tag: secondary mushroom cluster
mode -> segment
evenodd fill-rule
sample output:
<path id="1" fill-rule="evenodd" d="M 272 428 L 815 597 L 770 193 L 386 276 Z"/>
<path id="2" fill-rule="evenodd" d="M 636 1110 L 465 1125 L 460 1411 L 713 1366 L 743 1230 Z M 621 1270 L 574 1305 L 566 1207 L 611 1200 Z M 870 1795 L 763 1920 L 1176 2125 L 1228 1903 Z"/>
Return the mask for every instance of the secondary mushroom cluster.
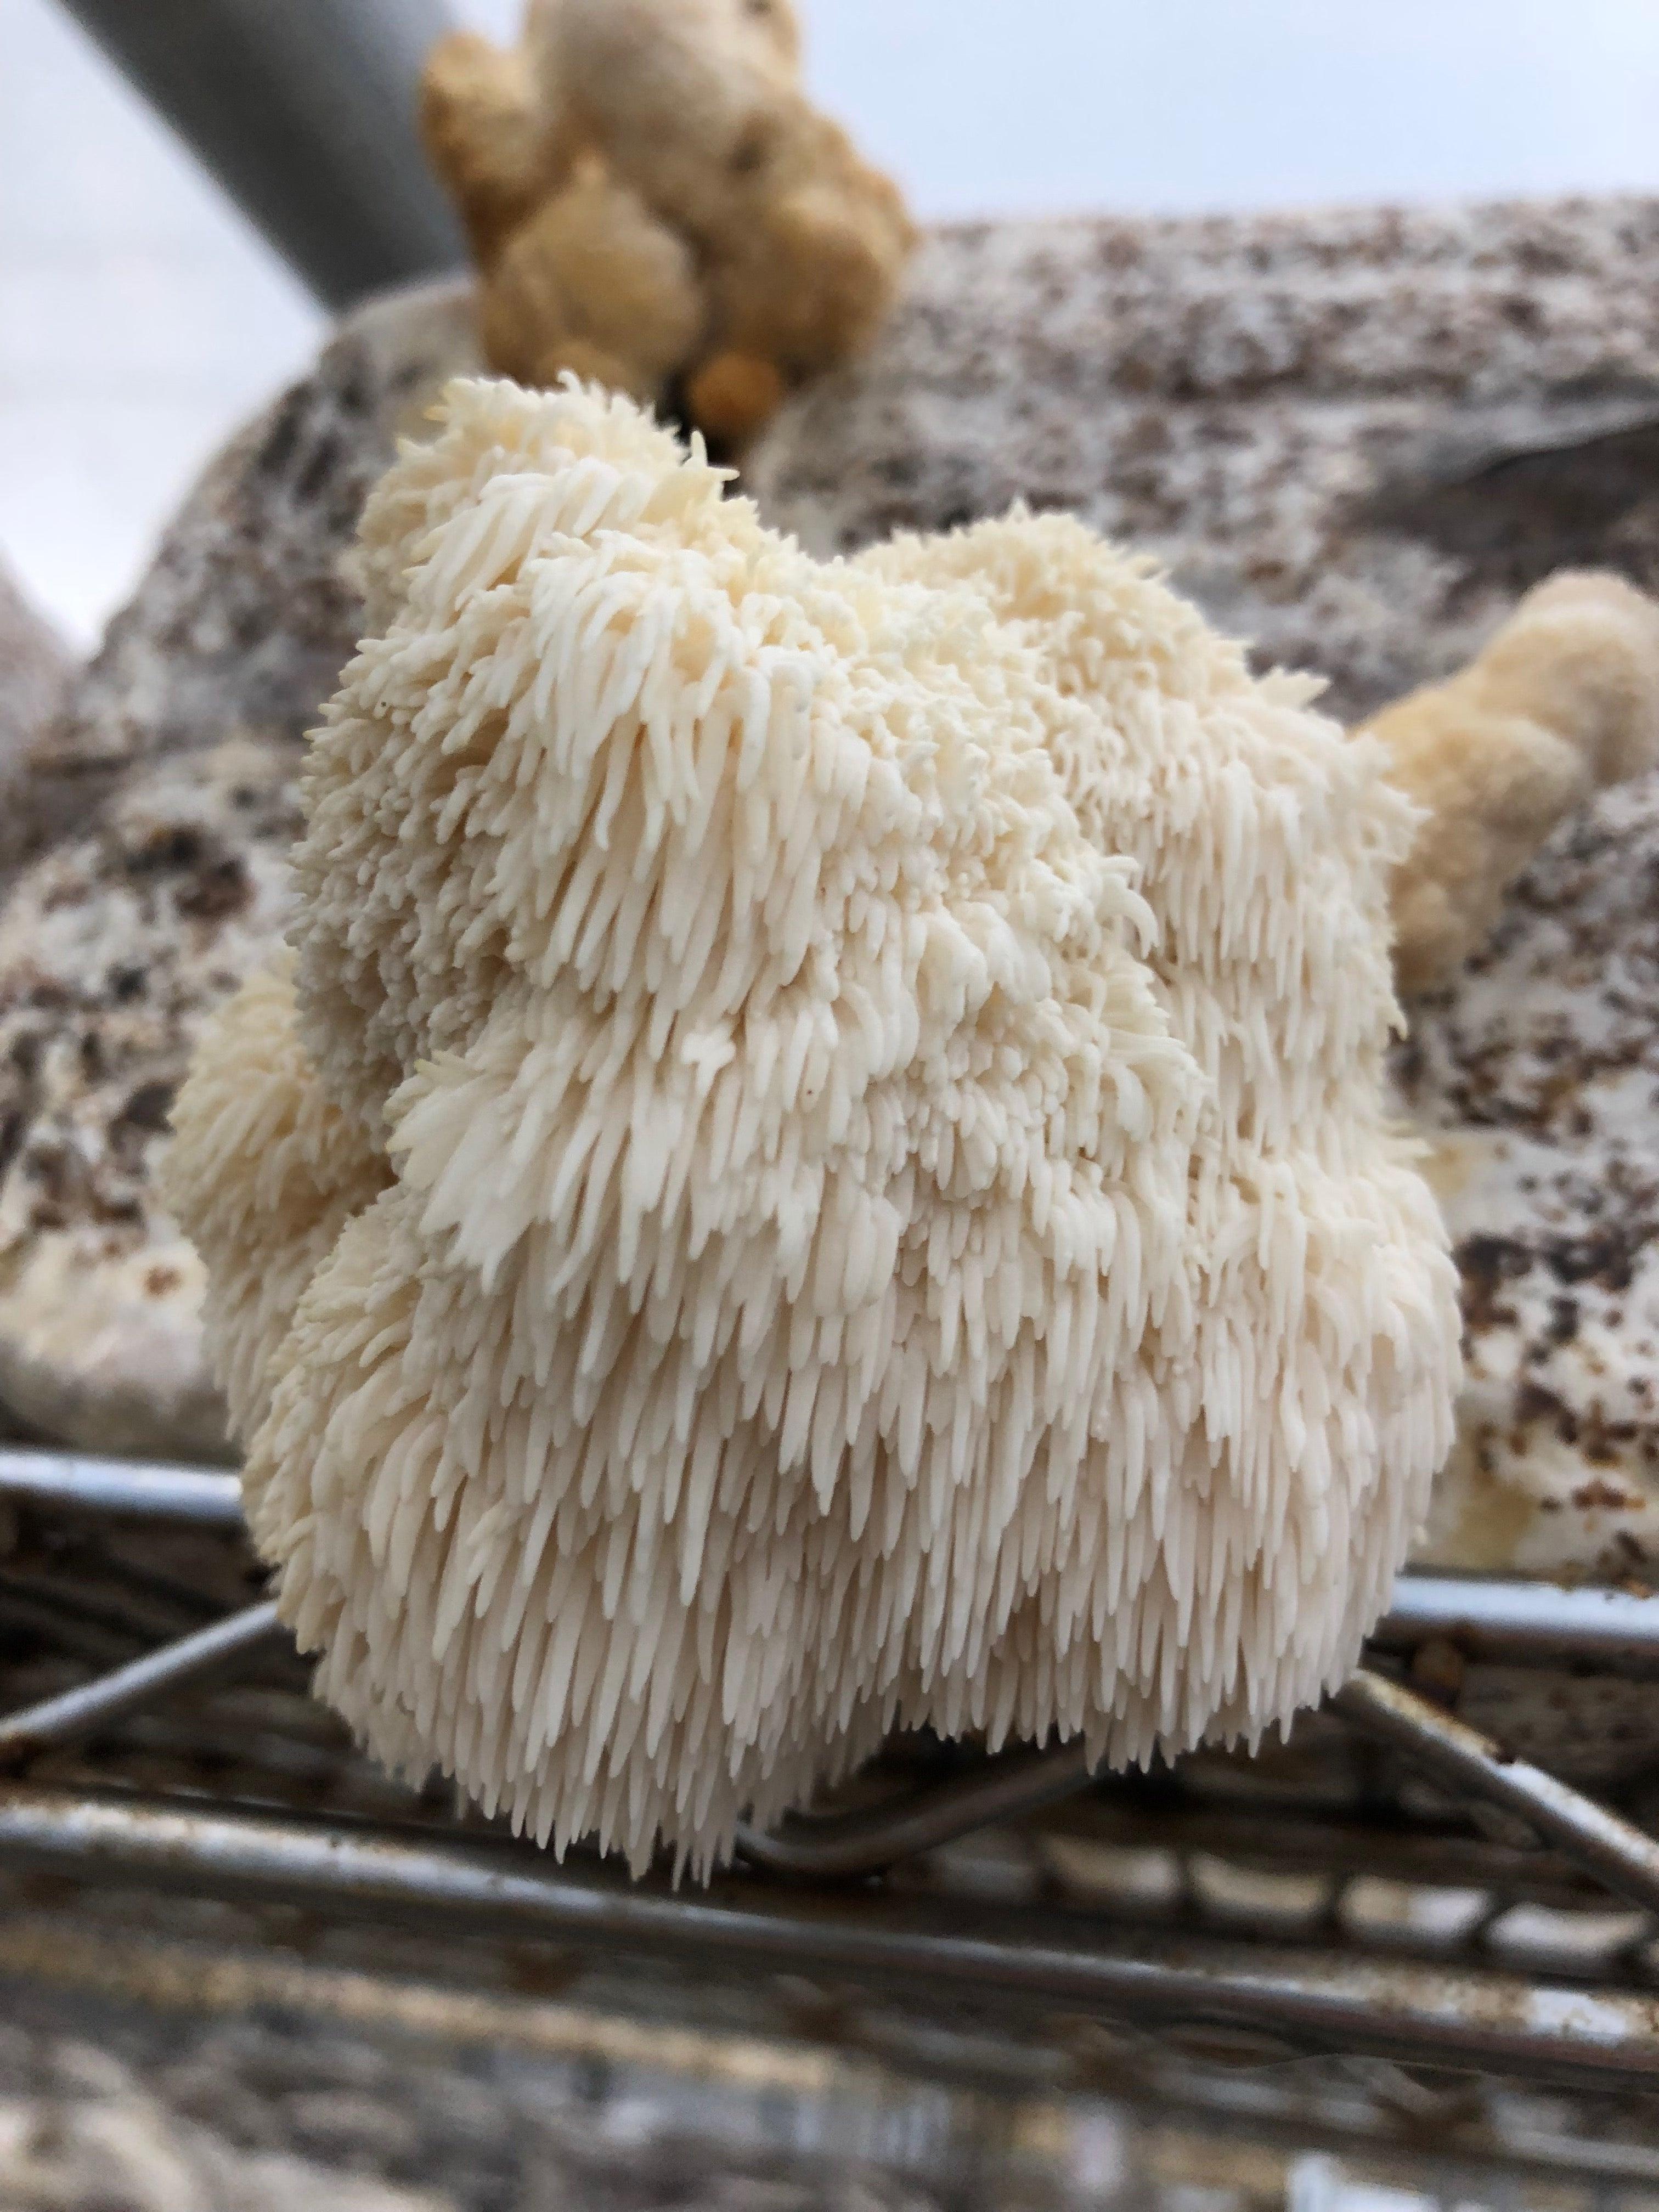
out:
<path id="1" fill-rule="evenodd" d="M 219 1019 L 180 1097 L 168 1194 L 210 1268 L 215 1351 L 245 1443 L 251 1523 L 324 1692 L 383 1759 L 409 1770 L 441 1763 L 481 1803 L 559 1847 L 590 1831 L 641 1868 L 660 1840 L 698 1873 L 726 1855 L 741 1815 L 769 1820 L 867 1753 L 895 1723 L 986 1737 L 1078 1735 L 1113 1761 L 1267 1729 L 1347 1672 L 1449 1449 L 1458 1355 L 1455 1283 L 1433 1200 L 1382 1105 L 1381 1058 L 1395 1014 L 1387 892 L 1413 826 L 1374 747 L 1317 716 L 1304 679 L 1265 678 L 1147 570 L 1065 517 L 1023 515 L 818 564 L 624 398 L 458 383 L 432 443 L 404 448 L 362 523 L 368 635 L 313 741 L 293 954 Z"/>
<path id="2" fill-rule="evenodd" d="M 1595 793 L 1633 780 L 1659 763 L 1659 604 L 1615 574 L 1563 571 L 1534 589 L 1475 659 L 1445 684 L 1425 688 L 1389 707 L 1368 726 L 1389 753 L 1390 779 L 1425 810 L 1411 852 L 1397 873 L 1394 890 L 1396 969 L 1406 991 L 1446 984 L 1491 934 L 1506 891 L 1559 823 L 1583 808 Z"/>
<path id="3" fill-rule="evenodd" d="M 844 131 L 814 107 L 802 88 L 799 25 L 787 0 L 531 0 L 523 44 L 506 51 L 471 33 L 454 33 L 434 46 L 423 76 L 422 127 L 434 166 L 462 215 L 477 263 L 480 334 L 491 367 L 528 383 L 550 385 L 568 371 L 656 404 L 673 396 L 701 429 L 735 449 L 751 438 L 794 386 L 856 355 L 869 343 L 891 301 L 917 237 L 896 185 L 860 156 Z"/>

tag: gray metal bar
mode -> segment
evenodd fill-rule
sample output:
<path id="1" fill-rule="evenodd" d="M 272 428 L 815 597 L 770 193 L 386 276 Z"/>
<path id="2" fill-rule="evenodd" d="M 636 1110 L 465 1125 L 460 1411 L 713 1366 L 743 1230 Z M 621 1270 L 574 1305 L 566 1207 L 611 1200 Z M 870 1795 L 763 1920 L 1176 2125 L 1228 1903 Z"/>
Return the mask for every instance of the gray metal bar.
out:
<path id="1" fill-rule="evenodd" d="M 1080 1741 L 1042 1752 L 1016 1751 L 987 1760 L 963 1775 L 907 1794 L 896 1801 L 841 1815 L 792 1817 L 769 1836 L 745 1826 L 738 1832 L 738 1850 L 744 1862 L 772 1872 L 826 1881 L 870 1875 L 901 1860 L 958 1838 L 996 1820 L 1024 1816 L 1076 1795 L 1092 1779 L 1090 1762 Z"/>
<path id="2" fill-rule="evenodd" d="M 1506 1578 L 1420 1573 L 1399 1577 L 1391 1607 L 1370 1639 L 1378 1650 L 1409 1654 L 1431 1638 L 1444 1638 L 1474 1658 L 1545 1665 L 1578 1662 L 1625 1675 L 1659 1674 L 1659 1596 L 1601 1588 L 1565 1589 L 1555 1584 Z M 235 1528 L 242 1519 L 238 1476 L 173 1464 L 102 1458 L 45 1449 L 0 1447 L 0 1498 L 115 1515 L 177 1519 Z"/>
<path id="3" fill-rule="evenodd" d="M 1370 1639 L 1376 1649 L 1408 1653 L 1431 1638 L 1445 1638 L 1473 1658 L 1543 1664 L 1579 1662 L 1627 1675 L 1659 1673 L 1659 1597 L 1606 1588 L 1564 1588 L 1552 1583 L 1466 1576 L 1417 1573 L 1399 1578 L 1391 1607 Z"/>
<path id="4" fill-rule="evenodd" d="M 265 1602 L 240 1612 L 76 1688 L 0 1720 L 0 1771 L 15 1772 L 47 1752 L 66 1747 L 173 1692 L 232 1670 L 263 1650 L 287 1641 L 273 1602 Z"/>
<path id="5" fill-rule="evenodd" d="M 1458 1784 L 1516 1812 L 1598 1879 L 1646 1911 L 1659 1911 L 1659 1844 L 1539 1768 L 1516 1759 L 1412 1692 L 1364 1671 L 1334 1701 L 1345 1717 Z M 1383 1650 L 1413 1650 L 1431 1636 L 1447 1637 L 1475 1656 L 1583 1661 L 1626 1674 L 1659 1666 L 1659 1598 L 1474 1577 L 1406 1576 L 1373 1642 Z M 1027 1816 L 1082 1791 L 1091 1778 L 1080 1745 L 1014 1753 L 896 1802 L 823 1820 L 793 1819 L 770 1837 L 744 1829 L 738 1845 L 745 1861 L 769 1871 L 820 1880 L 858 1878 L 996 1821 Z M 0 1498 L 120 1515 L 173 1518 L 233 1528 L 241 1522 L 240 1486 L 235 1475 L 173 1466 L 93 1459 L 62 1453 L 0 1449 Z M 94 1727 L 197 1673 L 217 1663 L 221 1637 L 240 1650 L 237 1623 L 222 1624 L 0 1727 L 0 1761 L 29 1756 L 63 1728 Z M 268 1624 L 246 1631 L 254 1644 L 275 1631 L 272 1608 L 258 1607 L 237 1620 Z"/>
<path id="6" fill-rule="evenodd" d="M 243 1517 L 240 1478 L 236 1474 L 162 1463 L 103 1459 L 50 1450 L 0 1448 L 0 1500 L 125 1517 L 167 1519 L 231 1528 L 240 1528 Z"/>
<path id="7" fill-rule="evenodd" d="M 1648 1912 L 1659 1912 L 1659 1843 L 1534 1764 L 1521 1759 L 1408 1689 L 1363 1668 L 1333 1698 L 1333 1708 L 1352 1724 L 1393 1747 L 1444 1781 L 1517 1815 L 1615 1893 Z"/>
<path id="8" fill-rule="evenodd" d="M 15 1782 L 0 1787 L 0 1863 L 40 1868 L 106 1887 L 125 1882 L 313 1907 L 368 1918 L 685 1961 L 714 1961 L 726 1972 L 793 1972 L 899 1985 L 944 2004 L 1024 2001 L 1048 2009 L 1121 2019 L 1141 2029 L 1200 2023 L 1271 2037 L 1297 2050 L 1370 2055 L 1599 2088 L 1659 2088 L 1659 2033 L 1651 2003 L 1640 1996 L 1527 1984 L 1503 1976 L 1346 1960 L 1334 1973 L 1329 1956 L 1243 1945 L 1103 1943 L 1080 1918 L 1009 1906 L 969 1934 L 941 1909 L 872 1893 L 803 1899 L 736 1883 L 700 1894 L 590 1871 L 558 1870 L 527 1849 L 428 1838 L 410 1832 L 308 1822 L 135 1798 L 110 1801 Z"/>
<path id="9" fill-rule="evenodd" d="M 1516 1813 L 1596 1880 L 1646 1911 L 1659 1912 L 1659 1843 L 1541 1769 L 1522 1761 L 1419 1695 L 1363 1669 L 1332 1702 L 1351 1723 L 1388 1742 L 1456 1784 Z M 1084 1747 L 1075 1741 L 1047 1751 L 1006 1753 L 965 1774 L 890 1802 L 841 1815 L 788 1820 L 770 1837 L 746 1828 L 739 1832 L 738 1848 L 744 1861 L 767 1870 L 824 1881 L 871 1875 L 899 1860 L 959 1838 L 995 1820 L 1023 1818 L 1078 1794 L 1092 1778 Z"/>
<path id="10" fill-rule="evenodd" d="M 449 26 L 444 0 L 63 0 L 63 4 L 182 138 L 271 245 L 329 307 L 342 309 L 366 293 L 464 262 L 459 227 L 425 161 L 415 123 L 419 69 L 430 43 Z"/>

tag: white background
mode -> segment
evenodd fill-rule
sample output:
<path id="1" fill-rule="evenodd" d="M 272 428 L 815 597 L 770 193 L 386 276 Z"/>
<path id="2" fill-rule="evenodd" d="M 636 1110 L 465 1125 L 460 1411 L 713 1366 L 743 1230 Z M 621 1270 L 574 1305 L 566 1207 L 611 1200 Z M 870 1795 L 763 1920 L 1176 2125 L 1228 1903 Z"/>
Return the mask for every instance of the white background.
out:
<path id="1" fill-rule="evenodd" d="M 877 157 L 900 173 L 924 215 L 1084 210 L 1205 210 L 1353 199 L 1632 186 L 1659 189 L 1659 0 L 805 0 L 814 87 Z M 223 432 L 306 361 L 321 325 L 313 306 L 49 0 L 0 0 L 0 548 L 76 640 L 87 641 L 130 586 L 159 520 Z M 462 0 L 455 12 L 499 36 L 511 32 L 518 0 Z"/>

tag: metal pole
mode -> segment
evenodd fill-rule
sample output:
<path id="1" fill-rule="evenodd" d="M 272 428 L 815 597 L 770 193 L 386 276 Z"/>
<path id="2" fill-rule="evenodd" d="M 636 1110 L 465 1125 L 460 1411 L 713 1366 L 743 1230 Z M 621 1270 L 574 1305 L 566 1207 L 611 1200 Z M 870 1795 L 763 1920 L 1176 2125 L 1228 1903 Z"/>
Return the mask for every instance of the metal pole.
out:
<path id="1" fill-rule="evenodd" d="M 330 308 L 342 309 L 366 293 L 464 262 L 460 230 L 422 155 L 416 125 L 416 84 L 429 44 L 449 27 L 444 0 L 62 0 L 67 9 L 192 150 L 280 255 Z"/>
<path id="2" fill-rule="evenodd" d="M 246 1609 L 75 1689 L 0 1720 L 0 1772 L 15 1772 L 49 1751 L 64 1748 L 173 1692 L 235 1669 L 256 1654 L 289 1641 L 272 1601 Z"/>
<path id="3" fill-rule="evenodd" d="M 1362 1958 L 1334 1968 L 1328 1953 L 1160 1942 L 1144 1935 L 1106 1942 L 1070 1917 L 1009 1905 L 967 1931 L 945 1911 L 864 1892 L 807 1897 L 732 1883 L 707 1893 L 625 1881 L 605 1869 L 558 1869 L 545 1856 L 502 1844 L 124 1796 L 117 1801 L 16 1783 L 0 1785 L 0 1865 L 35 1867 L 103 1887 L 135 1882 L 207 1895 L 292 1904 L 460 1936 L 472 1931 L 653 1960 L 717 1960 L 726 1972 L 792 1973 L 923 1990 L 945 2007 L 1030 2000 L 1046 2010 L 1125 2020 L 1143 2030 L 1192 2022 L 1280 2039 L 1297 2051 L 1364 2054 L 1607 2090 L 1659 2087 L 1659 2045 L 1651 2000 L 1633 1992 L 1522 1985 L 1504 1978 Z"/>
<path id="4" fill-rule="evenodd" d="M 1331 1699 L 1332 1709 L 1355 1727 L 1390 1746 L 1440 1779 L 1516 1815 L 1618 1895 L 1650 1913 L 1659 1914 L 1659 1843 L 1547 1772 L 1514 1754 L 1404 1686 L 1363 1668 Z"/>
<path id="5" fill-rule="evenodd" d="M 42 1449 L 0 1448 L 0 1501 L 131 1519 L 176 1521 L 235 1530 L 243 1525 L 240 1479 L 235 1474 L 166 1463 L 118 1461 Z"/>
<path id="6" fill-rule="evenodd" d="M 839 1815 L 793 1817 L 770 1835 L 744 1826 L 738 1830 L 738 1848 L 742 1860 L 770 1872 L 821 1880 L 842 1880 L 870 1875 L 902 1859 L 945 1844 L 996 1820 L 1024 1817 L 1075 1796 L 1089 1785 L 1094 1772 L 1080 1741 L 1043 1751 L 1020 1750 L 999 1755 L 957 1777 L 864 1810 Z"/>
<path id="7" fill-rule="evenodd" d="M 1433 1573 L 1401 1576 L 1389 1612 L 1374 1631 L 1370 1641 L 1376 1649 L 1408 1655 L 1431 1638 L 1447 1640 L 1470 1659 L 1547 1666 L 1581 1663 L 1626 1677 L 1659 1676 L 1659 1601 L 1651 1595 L 1596 1586 L 1575 1588 L 1506 1578 Z"/>

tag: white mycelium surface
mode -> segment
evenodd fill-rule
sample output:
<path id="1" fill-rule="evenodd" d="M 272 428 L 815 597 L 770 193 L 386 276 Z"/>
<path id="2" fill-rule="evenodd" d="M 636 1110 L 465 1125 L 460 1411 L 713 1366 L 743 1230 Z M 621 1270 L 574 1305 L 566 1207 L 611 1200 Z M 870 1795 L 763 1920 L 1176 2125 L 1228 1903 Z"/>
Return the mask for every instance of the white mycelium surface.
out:
<path id="1" fill-rule="evenodd" d="M 244 993 L 212 1032 L 181 1097 L 169 1195 L 208 1260 L 218 1358 L 246 1442 L 252 1523 L 327 1695 L 388 1761 L 444 1766 L 544 1840 L 594 1831 L 642 1866 L 659 1836 L 699 1871 L 720 1859 L 745 1809 L 769 1820 L 905 1723 L 988 1735 L 1078 1734 L 1118 1761 L 1270 1725 L 1344 1674 L 1381 1603 L 1451 1440 L 1456 1287 L 1433 1199 L 1382 1109 L 1381 1060 L 1393 1014 L 1386 882 L 1412 827 L 1372 749 L 1311 712 L 1303 682 L 1265 680 L 1146 570 L 1068 519 L 1024 515 L 823 565 L 761 526 L 751 507 L 625 402 L 471 381 L 453 386 L 434 442 L 405 449 L 364 520 L 369 632 L 311 753 L 293 963 Z"/>

